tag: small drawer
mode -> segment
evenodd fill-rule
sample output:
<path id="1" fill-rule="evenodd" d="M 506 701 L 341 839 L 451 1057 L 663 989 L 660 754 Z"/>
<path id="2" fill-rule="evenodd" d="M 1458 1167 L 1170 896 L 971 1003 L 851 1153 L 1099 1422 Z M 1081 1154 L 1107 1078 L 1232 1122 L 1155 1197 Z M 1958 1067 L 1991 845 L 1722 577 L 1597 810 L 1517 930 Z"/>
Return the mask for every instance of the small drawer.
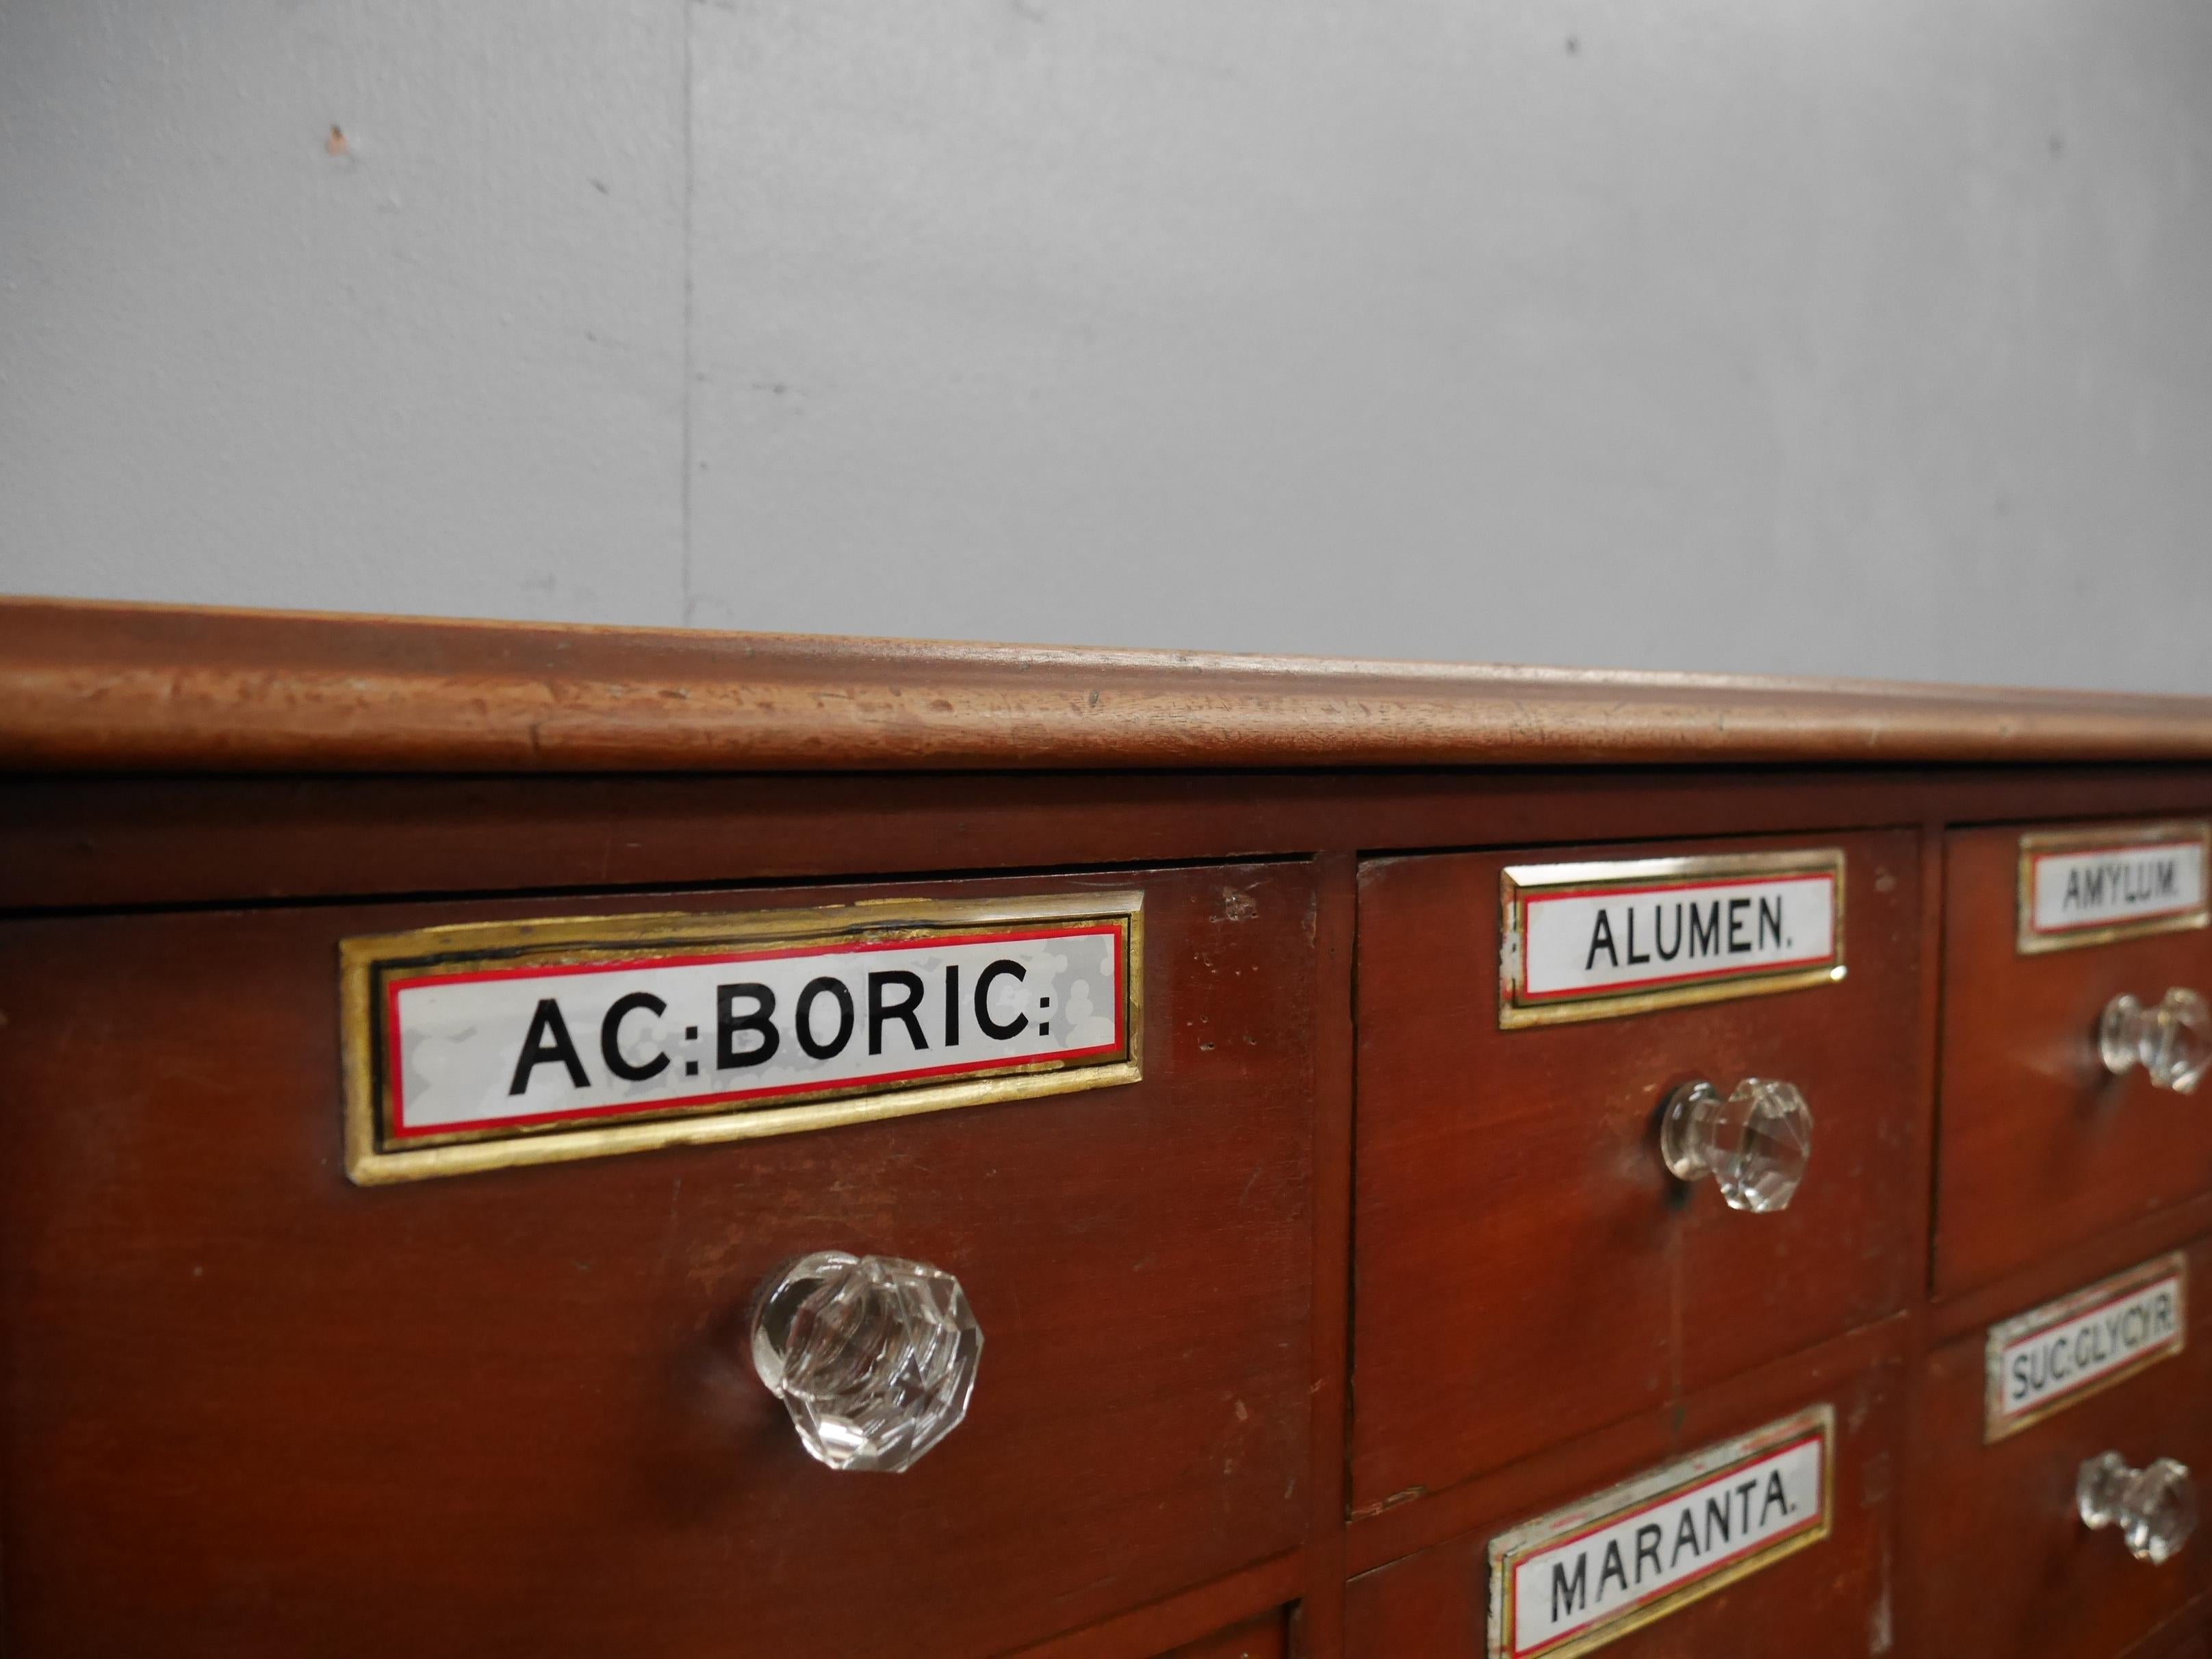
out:
<path id="1" fill-rule="evenodd" d="M 1923 1097 L 1917 929 L 1922 900 L 1916 835 L 1882 831 L 1822 838 L 1428 855 L 1373 860 L 1362 870 L 1359 922 L 1352 1508 L 1358 1512 L 1459 1481 L 1894 1311 L 1911 1289 L 1924 1212 L 1928 1103 Z M 1614 881 L 1657 859 L 1765 860 L 1840 854 L 1844 978 L 1810 987 L 1585 1020 L 1504 1029 L 1499 997 L 1504 878 L 1509 869 L 1603 864 Z M 1711 1178 L 1684 1183 L 1662 1159 L 1662 1103 L 1701 1077 L 1729 1095 L 1741 1079 L 1785 1080 L 1801 1091 L 1812 1115 L 1812 1154 L 1788 1207 L 1758 1214 L 1733 1209 Z M 1679 920 L 1672 940 L 1609 929 L 1624 957 L 1682 945 Z"/>
<path id="2" fill-rule="evenodd" d="M 2107 1067 L 2099 1036 L 2106 1009 L 2123 994 L 2155 1006 L 2175 988 L 2212 999 L 2212 931 L 2170 931 L 2073 945 L 2059 934 L 2051 949 L 2021 937 L 2022 864 L 2037 857 L 2036 835 L 2060 836 L 2081 826 L 2063 830 L 1981 829 L 1952 833 L 1948 841 L 1942 1049 L 1935 1281 L 1939 1296 L 1970 1289 L 2160 1206 L 2212 1189 L 2212 1085 L 2191 1095 L 2157 1086 L 2140 1064 L 2119 1076 Z M 2115 829 L 2115 845 L 2142 840 L 2142 830 Z"/>
<path id="3" fill-rule="evenodd" d="M 1894 1650 L 1891 1610 L 1894 1487 L 1902 1435 L 1901 1370 L 1893 1332 L 1875 1343 L 1858 1338 L 1687 1401 L 1663 1425 L 1607 1431 L 1480 1483 L 1482 1520 L 1465 1533 L 1350 1580 L 1346 1601 L 1346 1659 L 1533 1659 L 1601 1645 L 1608 1656 L 1698 1659 L 1718 1654 L 1771 1654 L 1854 1659 Z M 1824 1523 L 1790 1538 L 1790 1522 L 1771 1512 L 1761 1441 L 1788 1446 L 1809 1419 L 1829 1425 L 1818 1474 Z M 1558 1550 L 1530 1559 L 1496 1554 L 1492 1547 L 1554 1514 L 1563 1515 Z M 1498 1598 L 1509 1574 L 1518 1592 L 1540 1597 L 1527 1625 Z M 1738 1527 L 1746 1510 L 1764 1529 L 1751 1546 L 1719 1528 Z M 1786 1492 L 1802 1503 L 1815 1474 L 1802 1470 Z M 1754 1489 L 1739 1491 L 1735 1472 L 1748 1468 Z M 1710 1547 L 1711 1571 L 1699 1573 L 1697 1553 Z"/>
<path id="4" fill-rule="evenodd" d="M 2203 1288 L 2212 1267 L 2212 1244 L 2200 1243 L 2185 1254 L 2190 1304 L 2183 1346 L 2106 1387 L 2085 1387 L 2014 1431 L 1989 1440 L 1988 1334 L 1978 1331 L 1933 1352 L 1925 1362 L 1905 1543 L 1908 1559 L 1929 1565 L 1911 1577 L 1903 1613 L 1904 1651 L 1950 1656 L 2055 1654 L 2096 1659 L 2118 1656 L 2174 1616 L 2212 1583 L 2212 1547 L 2198 1534 L 2159 1565 L 2133 1555 L 2124 1512 L 2097 1530 L 2084 1525 L 2077 1492 L 2083 1467 L 2109 1452 L 2134 1470 L 2170 1457 L 2190 1471 L 2192 1486 L 2212 1468 L 2212 1302 Z"/>
<path id="5" fill-rule="evenodd" d="M 1289 1650 L 1286 1617 L 1278 1612 L 1237 1626 L 1176 1650 L 1162 1659 L 1285 1659 Z"/>
<path id="6" fill-rule="evenodd" d="M 4 1420 L 5 1648 L 30 1654 L 876 1654 L 1000 1652 L 1094 1622 L 1296 1547 L 1307 1510 L 1314 885 L 1307 866 L 1273 865 L 999 880 L 40 921 L 0 929 L 9 1198 L 0 1216 L 9 1381 Z M 778 1135 L 366 1188 L 348 1183 L 341 1136 L 338 940 L 453 923 L 837 906 L 884 897 L 993 902 L 1141 892 L 1141 1080 Z M 967 1419 L 904 1474 L 837 1472 L 811 1459 L 750 1363 L 748 1304 L 781 1262 L 820 1249 L 913 1258 L 957 1276 L 985 1339 Z M 600 1065 L 597 1023 L 574 1034 L 584 1063 Z"/>

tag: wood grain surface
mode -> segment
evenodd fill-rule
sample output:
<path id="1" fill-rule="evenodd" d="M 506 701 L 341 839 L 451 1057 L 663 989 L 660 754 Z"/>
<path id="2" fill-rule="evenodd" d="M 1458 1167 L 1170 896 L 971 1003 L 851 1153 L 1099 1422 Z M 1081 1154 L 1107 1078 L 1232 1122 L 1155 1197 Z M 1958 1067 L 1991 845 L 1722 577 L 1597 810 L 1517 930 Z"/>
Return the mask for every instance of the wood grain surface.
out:
<path id="1" fill-rule="evenodd" d="M 1921 1075 L 1919 844 L 1913 832 L 1888 831 L 1814 842 L 1642 843 L 1605 849 L 1607 857 L 1641 857 L 1832 845 L 1844 850 L 1848 976 L 1841 983 L 1582 1024 L 1500 1031 L 1497 1017 L 1499 872 L 1506 864 L 1590 857 L 1594 849 L 1424 856 L 1370 862 L 1362 870 L 1351 1504 L 1358 1514 L 1433 1492 L 1897 1310 L 1916 1288 L 1929 1115 Z M 1702 1075 L 1725 1093 L 1745 1076 L 1785 1079 L 1802 1088 L 1814 1114 L 1814 1152 L 1804 1182 L 1787 1210 L 1759 1216 L 1729 1211 L 1710 1180 L 1686 1187 L 1668 1175 L 1656 1149 L 1656 1113 L 1673 1088 Z"/>
<path id="2" fill-rule="evenodd" d="M 2096 1042 L 2097 1022 L 2111 997 L 2125 991 L 2152 1005 L 2176 985 L 2212 996 L 2212 929 L 2182 932 L 2024 957 L 2015 951 L 2018 830 L 1987 829 L 1954 832 L 1947 850 L 1944 1009 L 1934 1285 L 1940 1295 L 1953 1296 L 2161 1206 L 2212 1189 L 2212 1117 L 2204 1099 L 2154 1088 L 2141 1071 L 2115 1078 L 2104 1068 Z"/>
<path id="3" fill-rule="evenodd" d="M 0 601 L 0 768 L 224 770 L 683 770 L 1442 765 L 1613 763 L 2212 759 L 2212 700 L 1674 673 L 1632 673 L 378 618 L 7 599 Z"/>
<path id="4" fill-rule="evenodd" d="M 212 912 L 18 922 L 0 929 L 0 1113 L 9 1185 L 0 1218 L 3 1648 L 40 1659 L 82 1655 L 757 1656 L 1000 1653 L 1298 1550 L 1308 1524 L 1314 884 L 1309 866 L 1287 865 L 937 885 L 940 897 L 1139 884 L 1147 890 L 1146 1077 L 1137 1085 L 743 1144 L 360 1190 L 340 1173 L 334 941 L 348 934 L 527 913 L 513 902 Z M 960 1276 L 987 1336 L 970 1419 L 908 1474 L 837 1474 L 812 1462 L 741 1356 L 751 1291 L 779 1261 L 825 1247 L 910 1255 Z M 1276 1576 L 1150 1653 L 1283 1603 L 1297 1581 Z M 714 908 L 872 896 L 798 889 L 685 902 Z"/>
<path id="5" fill-rule="evenodd" d="M 2183 1352 L 1991 1445 L 1982 1443 L 1985 1343 L 1978 1332 L 1940 1347 L 1928 1358 L 1916 1427 L 1912 1494 L 1902 1532 L 1904 1612 L 1911 1652 L 1966 1659 L 2014 1659 L 2020 1655 L 2117 1656 L 2212 1588 L 2212 1553 L 2201 1534 L 2170 1561 L 2156 1567 L 2131 1559 L 2115 1530 L 2088 1531 L 2075 1509 L 2075 1475 L 2083 1461 L 2114 1449 L 2132 1467 L 2171 1455 L 2203 1478 L 2212 1468 L 2212 1418 L 2203 1404 L 2212 1394 L 2212 1297 L 2203 1291 L 2212 1272 L 2212 1243 L 2191 1250 L 2189 1331 Z"/>

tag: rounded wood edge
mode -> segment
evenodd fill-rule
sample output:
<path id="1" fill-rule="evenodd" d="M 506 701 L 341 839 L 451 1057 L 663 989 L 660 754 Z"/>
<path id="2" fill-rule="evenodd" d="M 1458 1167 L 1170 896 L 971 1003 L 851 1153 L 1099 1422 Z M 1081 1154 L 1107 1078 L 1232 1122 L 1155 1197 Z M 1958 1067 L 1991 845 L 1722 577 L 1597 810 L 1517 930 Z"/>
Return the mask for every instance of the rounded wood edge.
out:
<path id="1" fill-rule="evenodd" d="M 1686 674 L 1626 673 L 335 616 L 0 599 L 0 765 L 20 771 L 650 771 L 1403 767 L 1620 763 L 2183 761 L 2212 759 L 2212 699 Z"/>

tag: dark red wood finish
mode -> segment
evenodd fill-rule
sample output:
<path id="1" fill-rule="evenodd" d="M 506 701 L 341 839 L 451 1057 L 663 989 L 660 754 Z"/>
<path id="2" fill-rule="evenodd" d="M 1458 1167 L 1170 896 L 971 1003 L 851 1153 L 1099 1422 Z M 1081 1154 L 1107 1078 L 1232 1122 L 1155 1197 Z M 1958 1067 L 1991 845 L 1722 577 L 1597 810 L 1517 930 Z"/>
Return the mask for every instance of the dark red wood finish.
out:
<path id="1" fill-rule="evenodd" d="M 1638 844 L 1603 849 L 1605 857 L 1630 857 L 1815 845 L 1844 848 L 1848 977 L 1839 984 L 1580 1024 L 1501 1031 L 1497 1017 L 1500 870 L 1508 864 L 1592 857 L 1592 848 L 1425 856 L 1370 862 L 1362 876 L 1352 1503 L 1358 1512 L 1437 1490 L 1901 1308 L 1917 1280 L 1914 1236 L 1925 1195 L 1913 1178 L 1926 1138 L 1927 1105 L 1916 1087 L 1920 1046 L 1918 842 L 1911 831 L 1786 842 Z M 1702 1075 L 1726 1091 L 1746 1075 L 1789 1079 L 1802 1089 L 1814 1113 L 1814 1156 L 1806 1180 L 1787 1211 L 1762 1216 L 1730 1212 L 1708 1181 L 1686 1188 L 1669 1176 L 1656 1152 L 1656 1112 L 1674 1086 Z"/>
<path id="2" fill-rule="evenodd" d="M 334 941 L 349 934 L 543 911 L 527 903 L 422 903 L 18 921 L 0 931 L 9 1200 L 0 1212 L 6 1651 L 22 1655 L 885 1655 L 999 1652 L 1297 1548 L 1308 1527 L 1314 894 L 1310 866 L 1282 864 L 902 886 L 945 898 L 1142 885 L 1148 902 L 1146 1079 L 1138 1085 L 761 1141 L 357 1190 L 340 1173 Z M 839 1475 L 811 1462 L 738 1350 L 751 1288 L 781 1259 L 821 1247 L 892 1252 L 936 1262 L 963 1279 L 988 1338 L 971 1419 L 908 1474 Z M 689 899 L 699 909 L 822 903 L 888 890 L 789 889 Z M 571 913 L 668 908 L 632 897 L 564 904 Z"/>
<path id="3" fill-rule="evenodd" d="M 1489 1540 L 1528 1519 L 1814 1404 L 1832 1402 L 1837 1415 L 1833 1528 L 1830 1536 L 1618 1639 L 1604 1650 L 1630 1659 L 1705 1659 L 1729 1655 L 1854 1659 L 1899 1650 L 1892 1645 L 1890 1537 L 1903 1425 L 1901 1329 L 1895 1322 L 1758 1372 L 1618 1429 L 1554 1450 L 1469 1490 L 1466 1532 L 1355 1578 L 1347 1589 L 1346 1652 L 1349 1659 L 1480 1659 L 1486 1651 Z"/>
<path id="4" fill-rule="evenodd" d="M 2163 1206 L 2212 1189 L 2212 1116 L 2202 1100 L 2154 1089 L 2140 1072 L 2118 1079 L 2106 1072 L 2096 1047 L 2096 1024 L 2110 997 L 2125 990 L 2154 1003 L 2172 985 L 2212 995 L 2212 930 L 2198 930 L 2023 957 L 2015 951 L 2019 828 L 1959 830 L 1948 845 L 1945 988 L 1935 1283 L 1938 1294 L 1954 1295 Z"/>
<path id="5" fill-rule="evenodd" d="M 2173 1456 L 2203 1477 L 2212 1463 L 2212 1298 L 2203 1292 L 2212 1268 L 2212 1243 L 2190 1250 L 2190 1327 L 2184 1351 L 1992 1444 L 1983 1443 L 1985 1341 L 1978 1331 L 1938 1347 L 1927 1357 L 1916 1431 L 1912 1509 L 1907 1533 L 1914 1570 L 1905 1577 L 1906 1652 L 1995 1659 L 2042 1653 L 2097 1659 L 2121 1654 L 2212 1588 L 2212 1556 L 2201 1537 L 2162 1566 L 2133 1560 L 2112 1529 L 2092 1533 L 2081 1525 L 2075 1505 L 2075 1477 L 2082 1462 L 2111 1449 L 2136 1466 L 2158 1456 Z"/>

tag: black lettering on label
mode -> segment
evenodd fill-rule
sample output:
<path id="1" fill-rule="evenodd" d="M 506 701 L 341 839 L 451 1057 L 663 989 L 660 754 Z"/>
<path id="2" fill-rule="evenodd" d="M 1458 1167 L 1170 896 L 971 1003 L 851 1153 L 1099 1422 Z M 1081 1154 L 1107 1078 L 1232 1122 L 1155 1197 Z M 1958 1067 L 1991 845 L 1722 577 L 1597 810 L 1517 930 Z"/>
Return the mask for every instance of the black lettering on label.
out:
<path id="1" fill-rule="evenodd" d="M 1684 1549 L 1687 1548 L 1694 1563 L 1702 1553 L 1696 1527 L 1694 1508 L 1686 1505 L 1680 1513 L 1668 1565 L 1669 1571 L 1679 1564 Z"/>
<path id="2" fill-rule="evenodd" d="M 1610 964 L 1617 969 L 1620 964 L 1613 937 L 1608 912 L 1601 906 L 1597 912 L 1585 964 L 1585 972 L 1594 966 L 1598 951 L 1601 949 L 1606 952 Z"/>
<path id="3" fill-rule="evenodd" d="M 1746 931 L 1743 914 L 1751 908 L 1752 902 L 1747 896 L 1728 900 L 1728 954 L 1747 954 L 1754 948 Z"/>
<path id="4" fill-rule="evenodd" d="M 1604 1601 L 1607 1583 L 1618 1580 L 1622 1593 L 1626 1593 L 1630 1584 L 1618 1540 L 1608 1540 L 1602 1560 L 1597 1595 L 1601 1602 Z"/>
<path id="5" fill-rule="evenodd" d="M 1626 947 L 1626 959 L 1631 965 L 1647 964 L 1651 959 L 1649 952 L 1638 953 L 1636 945 L 1636 919 L 1632 904 L 1626 911 L 1627 936 Z"/>
<path id="6" fill-rule="evenodd" d="M 617 1077 L 633 1082 L 647 1080 L 667 1068 L 671 1062 L 666 1053 L 657 1053 L 650 1061 L 636 1066 L 626 1060 L 620 1048 L 620 1026 L 629 1013 L 642 1009 L 657 1017 L 665 1014 L 665 1002 L 652 994 L 639 990 L 618 998 L 609 1008 L 604 1018 L 600 1036 L 602 1058 L 610 1071 Z"/>
<path id="7" fill-rule="evenodd" d="M 533 1013 L 511 1082 L 510 1097 L 526 1093 L 532 1070 L 539 1064 L 556 1061 L 564 1066 L 574 1088 L 588 1088 L 591 1082 L 580 1060 L 556 1001 L 552 998 L 540 999 Z"/>
<path id="8" fill-rule="evenodd" d="M 945 1044 L 948 1048 L 957 1048 L 960 1041 L 959 969 L 957 963 L 946 965 L 945 979 Z"/>
<path id="9" fill-rule="evenodd" d="M 1588 1598 L 1588 1557 L 1586 1552 L 1579 1552 L 1575 1555 L 1572 1576 L 1569 1576 L 1563 1563 L 1556 1560 L 1553 1564 L 1551 1589 L 1553 1621 L 1556 1624 L 1586 1606 Z"/>
<path id="10" fill-rule="evenodd" d="M 1007 975 L 1019 981 L 1026 979 L 1026 969 L 1022 964 L 1011 959 L 998 959 L 988 965 L 978 976 L 974 999 L 974 1010 L 978 1025 L 992 1039 L 1002 1042 L 1010 1040 L 1018 1035 L 1029 1024 L 1027 1014 L 1017 1014 L 1012 1021 L 1002 1023 L 994 1020 L 989 1012 L 988 1001 L 992 988 L 999 978 Z"/>
<path id="11" fill-rule="evenodd" d="M 1758 944 L 1760 949 L 1767 948 L 1770 943 L 1778 948 L 1783 945 L 1783 899 L 1778 895 L 1770 899 L 1763 896 L 1758 901 Z"/>
<path id="12" fill-rule="evenodd" d="M 836 977 L 822 976 L 809 981 L 796 1001 L 793 1018 L 796 1036 L 802 1051 L 817 1060 L 834 1058 L 844 1049 L 853 1035 L 856 1021 L 855 1007 L 849 989 Z M 837 1023 L 833 1036 L 825 1041 L 817 1038 L 815 1005 L 825 996 L 836 1004 Z"/>
<path id="13" fill-rule="evenodd" d="M 1689 907 L 1690 953 L 1692 957 L 1719 954 L 1721 931 L 1721 908 L 1719 901 L 1716 899 L 1706 903 L 1701 915 L 1698 906 L 1693 903 Z"/>
<path id="14" fill-rule="evenodd" d="M 1786 1519 L 1792 1512 L 1787 1498 L 1780 1471 L 1777 1469 L 1770 1472 L 1762 1494 L 1759 1525 L 1763 1528 L 1766 1526 L 1769 1515 L 1773 1509 L 1778 1507 Z"/>
<path id="15" fill-rule="evenodd" d="M 1644 1581 L 1644 1565 L 1648 1556 L 1654 1577 L 1663 1572 L 1659 1553 L 1663 1530 L 1658 1523 L 1646 1523 L 1638 1526 L 1635 1534 L 1635 1583 L 1640 1587 Z"/>
<path id="16" fill-rule="evenodd" d="M 776 1000 L 771 988 L 758 982 L 741 982 L 717 987 L 717 1070 L 724 1070 L 762 1065 L 775 1054 L 781 1039 L 771 1021 Z M 750 1032 L 759 1038 L 757 1045 L 740 1050 L 737 1040 L 739 1034 Z M 754 1007 L 741 1015 L 735 1006 L 740 997 L 750 1000 Z"/>
<path id="17" fill-rule="evenodd" d="M 1705 1507 L 1706 1533 L 1707 1546 L 1710 1549 L 1716 1536 L 1723 1543 L 1729 1541 L 1731 1536 L 1731 1516 L 1725 1493 L 1720 1496 L 1707 1498 Z"/>
<path id="18" fill-rule="evenodd" d="M 1664 913 L 1657 905 L 1654 906 L 1654 926 L 1655 946 L 1661 960 L 1673 961 L 1680 954 L 1685 935 L 1684 905 L 1678 900 L 1672 907 L 1676 925 L 1674 943 L 1671 947 L 1668 945 L 1663 924 Z"/>
<path id="19" fill-rule="evenodd" d="M 1752 1528 L 1751 1515 L 1751 1501 L 1758 1488 L 1758 1478 L 1754 1475 L 1739 1483 L 1731 1489 L 1733 1494 L 1741 1499 L 1740 1517 L 1744 1530 L 1747 1536 Z"/>
<path id="20" fill-rule="evenodd" d="M 893 1020 L 903 1025 L 911 1048 L 917 1052 L 927 1049 L 918 1014 L 924 991 L 919 975 L 905 969 L 872 970 L 868 976 L 868 1052 L 872 1056 L 881 1054 L 884 1026 Z M 895 989 L 905 994 L 896 1003 L 887 1000 L 886 993 Z"/>

